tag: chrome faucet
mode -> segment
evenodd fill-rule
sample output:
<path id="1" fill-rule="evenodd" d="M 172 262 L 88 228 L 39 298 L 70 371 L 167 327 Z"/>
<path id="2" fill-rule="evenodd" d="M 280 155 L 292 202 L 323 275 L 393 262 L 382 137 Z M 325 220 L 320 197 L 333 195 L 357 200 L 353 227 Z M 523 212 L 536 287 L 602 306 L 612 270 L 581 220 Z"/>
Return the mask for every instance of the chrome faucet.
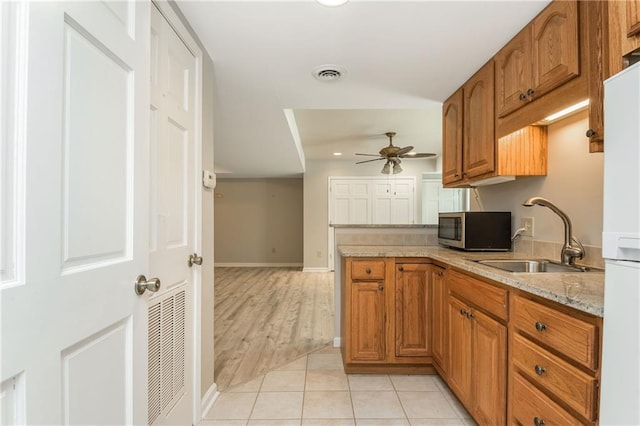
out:
<path id="1" fill-rule="evenodd" d="M 538 205 L 548 207 L 562 219 L 564 224 L 564 244 L 561 253 L 561 263 L 570 266 L 575 266 L 575 258 L 582 259 L 584 255 L 584 248 L 581 242 L 572 235 L 572 225 L 570 220 L 566 213 L 565 213 L 547 199 L 540 197 L 531 197 L 525 201 L 522 205 L 526 207 L 530 207 L 534 205 Z M 573 244 L 575 241 L 576 245 Z"/>

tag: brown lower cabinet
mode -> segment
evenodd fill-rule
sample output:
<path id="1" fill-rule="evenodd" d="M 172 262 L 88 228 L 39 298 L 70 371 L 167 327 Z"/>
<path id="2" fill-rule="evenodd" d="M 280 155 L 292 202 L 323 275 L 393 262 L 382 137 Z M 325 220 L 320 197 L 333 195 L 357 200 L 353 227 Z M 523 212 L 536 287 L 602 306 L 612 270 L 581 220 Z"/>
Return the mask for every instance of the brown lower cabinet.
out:
<path id="1" fill-rule="evenodd" d="M 346 373 L 421 373 L 432 374 L 437 371 L 479 425 L 546 425 L 597 424 L 598 410 L 602 319 L 560 304 L 445 265 L 435 265 L 430 259 L 410 258 L 358 258 L 342 258 L 341 344 L 344 365 Z"/>
<path id="2" fill-rule="evenodd" d="M 478 307 L 484 297 L 481 287 L 475 292 L 467 292 L 465 300 L 454 292 L 450 286 L 450 293 L 448 297 L 448 353 L 447 382 L 449 386 L 478 423 L 489 425 L 502 425 L 506 423 L 507 343 L 507 327 Z M 449 275 L 450 283 L 454 283 L 461 274 L 456 272 Z M 480 286 L 487 286 L 484 282 L 477 281 Z M 464 277 L 467 282 L 469 277 Z"/>
<path id="3" fill-rule="evenodd" d="M 345 371 L 349 373 L 383 372 L 390 373 L 433 373 L 431 350 L 431 309 L 430 264 L 422 262 L 408 262 L 391 258 L 343 258 L 342 269 L 341 346 Z"/>

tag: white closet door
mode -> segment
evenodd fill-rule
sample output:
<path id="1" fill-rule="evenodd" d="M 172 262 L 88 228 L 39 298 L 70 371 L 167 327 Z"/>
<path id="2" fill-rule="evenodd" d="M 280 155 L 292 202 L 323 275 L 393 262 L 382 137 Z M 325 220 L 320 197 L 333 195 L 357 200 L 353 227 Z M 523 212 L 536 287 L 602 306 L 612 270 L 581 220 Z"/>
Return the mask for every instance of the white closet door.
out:
<path id="1" fill-rule="evenodd" d="M 149 36 L 149 2 L 124 1 L 120 2 L 0 2 L 2 53 L 1 73 L 2 145 L 2 199 L 2 240 L 8 239 L 2 254 L 1 315 L 1 384 L 15 383 L 14 392 L 9 395 L 12 413 L 2 420 L 3 424 L 144 424 L 147 420 L 147 374 L 146 295 L 138 296 L 134 291 L 134 281 L 139 274 L 147 274 L 149 181 L 148 174 Z"/>
<path id="2" fill-rule="evenodd" d="M 199 265 L 188 263 L 189 256 L 197 252 L 196 235 L 200 231 L 196 223 L 196 196 L 201 187 L 196 159 L 197 100 L 196 91 L 196 58 L 154 4 L 151 9 L 151 32 L 150 173 L 151 189 L 149 222 L 150 228 L 149 253 L 151 275 L 161 277 L 163 287 L 148 300 L 149 353 L 148 378 L 148 425 L 161 425 L 191 424 L 193 403 L 194 280 L 199 277 Z"/>

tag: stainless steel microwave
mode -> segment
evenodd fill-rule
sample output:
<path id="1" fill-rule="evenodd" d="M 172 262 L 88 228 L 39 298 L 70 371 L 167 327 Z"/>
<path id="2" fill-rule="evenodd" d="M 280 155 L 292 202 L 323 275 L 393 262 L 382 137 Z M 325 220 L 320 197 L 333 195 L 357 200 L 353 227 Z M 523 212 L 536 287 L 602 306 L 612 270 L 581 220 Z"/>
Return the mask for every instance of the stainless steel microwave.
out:
<path id="1" fill-rule="evenodd" d="M 481 212 L 466 212 L 440 213 L 438 224 L 438 242 L 442 245 L 469 251 L 507 251 L 511 249 L 511 212 Z"/>

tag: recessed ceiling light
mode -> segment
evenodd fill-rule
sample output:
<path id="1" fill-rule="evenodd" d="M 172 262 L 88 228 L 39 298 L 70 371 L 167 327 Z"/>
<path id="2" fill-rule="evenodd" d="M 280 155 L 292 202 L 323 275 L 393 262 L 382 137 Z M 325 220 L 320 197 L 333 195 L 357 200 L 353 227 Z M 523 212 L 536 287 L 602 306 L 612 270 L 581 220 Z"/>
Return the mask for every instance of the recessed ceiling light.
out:
<path id="1" fill-rule="evenodd" d="M 340 156 L 343 154 L 340 152 L 334 152 L 333 155 L 336 156 Z"/>
<path id="2" fill-rule="evenodd" d="M 315 68 L 312 72 L 312 74 L 317 80 L 325 82 L 334 82 L 338 80 L 346 74 L 346 70 L 344 68 L 337 65 L 329 64 L 321 65 Z"/>
<path id="3" fill-rule="evenodd" d="M 347 0 L 317 0 L 317 2 L 324 6 L 333 7 L 335 7 L 343 5 L 349 1 Z"/>

